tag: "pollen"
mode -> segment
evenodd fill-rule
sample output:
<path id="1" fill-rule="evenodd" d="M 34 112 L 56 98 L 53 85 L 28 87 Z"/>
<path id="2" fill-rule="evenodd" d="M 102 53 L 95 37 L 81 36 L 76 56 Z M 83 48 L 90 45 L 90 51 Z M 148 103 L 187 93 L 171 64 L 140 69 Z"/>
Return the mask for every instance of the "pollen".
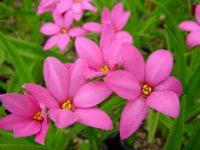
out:
<path id="1" fill-rule="evenodd" d="M 71 100 L 68 100 L 62 104 L 61 108 L 64 109 L 71 110 L 72 109 L 72 105 Z"/>
<path id="2" fill-rule="evenodd" d="M 60 32 L 64 34 L 68 33 L 68 30 L 64 28 L 62 28 Z"/>
<path id="3" fill-rule="evenodd" d="M 34 120 L 42 121 L 43 119 L 41 112 L 40 111 L 36 113 L 33 117 Z"/>
<path id="4" fill-rule="evenodd" d="M 83 0 L 74 0 L 74 2 L 81 2 Z"/>
<path id="5" fill-rule="evenodd" d="M 104 72 L 109 72 L 110 70 L 108 66 L 106 65 L 105 65 L 99 69 L 101 70 L 99 71 Z"/>
<path id="6" fill-rule="evenodd" d="M 146 96 L 150 95 L 153 90 L 151 87 L 146 84 L 144 84 L 142 88 L 142 94 Z"/>

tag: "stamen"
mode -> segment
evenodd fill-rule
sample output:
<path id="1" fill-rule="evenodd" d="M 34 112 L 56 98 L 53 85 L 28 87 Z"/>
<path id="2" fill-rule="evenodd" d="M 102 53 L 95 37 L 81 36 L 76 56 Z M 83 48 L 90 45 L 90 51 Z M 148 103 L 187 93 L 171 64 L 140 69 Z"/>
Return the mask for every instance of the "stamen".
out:
<path id="1" fill-rule="evenodd" d="M 33 117 L 34 120 L 42 121 L 43 119 L 41 112 L 40 111 L 36 113 Z"/>
<path id="2" fill-rule="evenodd" d="M 68 30 L 64 28 L 62 28 L 60 32 L 64 34 L 68 33 Z"/>
<path id="3" fill-rule="evenodd" d="M 105 65 L 99 69 L 101 70 L 99 71 L 104 72 L 109 72 L 110 70 L 108 66 L 106 65 Z"/>
<path id="4" fill-rule="evenodd" d="M 71 110 L 72 109 L 72 105 L 71 100 L 68 100 L 62 104 L 61 108 L 64 109 Z"/>
<path id="5" fill-rule="evenodd" d="M 142 88 L 142 94 L 146 96 L 150 95 L 153 90 L 151 87 L 146 84 L 144 84 Z"/>
<path id="6" fill-rule="evenodd" d="M 74 2 L 81 2 L 83 0 L 74 0 Z"/>

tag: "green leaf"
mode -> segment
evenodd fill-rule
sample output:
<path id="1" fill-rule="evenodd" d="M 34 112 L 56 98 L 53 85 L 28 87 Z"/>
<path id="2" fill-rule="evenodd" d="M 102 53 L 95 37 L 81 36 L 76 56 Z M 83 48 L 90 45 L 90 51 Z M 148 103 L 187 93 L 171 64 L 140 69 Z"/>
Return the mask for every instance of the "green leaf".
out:
<path id="1" fill-rule="evenodd" d="M 3 150 L 54 150 L 43 146 L 27 145 L 19 144 L 0 144 L 0 149 Z"/>
<path id="2" fill-rule="evenodd" d="M 199 143 L 200 135 L 200 119 L 198 119 L 198 120 L 193 131 L 191 136 L 187 144 L 184 149 L 185 150 L 196 150 L 200 149 L 200 141 Z"/>
<path id="3" fill-rule="evenodd" d="M 185 95 L 182 99 L 181 107 L 181 111 L 180 115 L 174 123 L 171 129 L 170 129 L 166 144 L 165 145 L 164 149 L 167 150 L 180 150 L 183 136 L 184 131 L 184 127 L 185 111 Z"/>
<path id="4" fill-rule="evenodd" d="M 154 142 L 154 138 L 158 122 L 159 114 L 159 113 L 151 109 L 149 109 L 148 122 L 148 141 L 149 143 L 153 143 Z"/>

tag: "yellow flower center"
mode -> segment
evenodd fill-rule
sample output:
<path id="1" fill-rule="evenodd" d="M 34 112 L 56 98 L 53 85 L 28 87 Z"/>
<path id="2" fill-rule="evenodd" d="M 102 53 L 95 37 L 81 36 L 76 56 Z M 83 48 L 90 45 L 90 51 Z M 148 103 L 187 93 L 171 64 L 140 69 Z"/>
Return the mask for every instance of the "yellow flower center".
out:
<path id="1" fill-rule="evenodd" d="M 81 2 L 83 0 L 74 0 L 74 2 Z"/>
<path id="2" fill-rule="evenodd" d="M 61 108 L 64 109 L 71 110 L 72 109 L 72 105 L 71 100 L 68 100 L 62 104 Z"/>
<path id="3" fill-rule="evenodd" d="M 42 121 L 43 119 L 41 112 L 40 111 L 36 113 L 33 117 L 34 120 Z"/>
<path id="4" fill-rule="evenodd" d="M 146 84 L 144 84 L 142 88 L 142 94 L 146 96 L 150 95 L 153 90 L 151 87 Z"/>
<path id="5" fill-rule="evenodd" d="M 64 28 L 62 28 L 60 32 L 64 34 L 68 33 L 68 30 Z"/>
<path id="6" fill-rule="evenodd" d="M 99 71 L 104 72 L 109 72 L 110 70 L 108 66 L 106 65 L 105 65 L 99 69 L 101 70 Z"/>

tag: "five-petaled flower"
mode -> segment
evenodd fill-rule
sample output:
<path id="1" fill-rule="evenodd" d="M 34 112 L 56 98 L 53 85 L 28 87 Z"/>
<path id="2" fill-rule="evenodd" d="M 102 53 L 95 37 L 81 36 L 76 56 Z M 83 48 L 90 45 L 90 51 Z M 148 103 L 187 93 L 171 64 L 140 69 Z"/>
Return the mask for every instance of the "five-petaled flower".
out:
<path id="1" fill-rule="evenodd" d="M 184 21 L 179 24 L 179 28 L 182 30 L 184 30 L 190 32 L 186 39 L 186 42 L 187 44 L 190 48 L 200 45 L 200 37 L 199 39 L 200 35 L 200 5 L 197 5 L 195 11 L 195 15 L 197 22 L 188 20 L 186 21 Z"/>
<path id="2" fill-rule="evenodd" d="M 105 83 L 115 92 L 120 96 L 128 100 L 128 101 L 124 108 L 121 116 L 120 125 L 120 135 L 123 140 L 128 137 L 134 132 L 138 129 L 142 122 L 147 116 L 148 107 L 157 110 L 157 111 L 169 116 L 175 118 L 179 115 L 179 100 L 178 96 L 180 96 L 182 91 L 182 86 L 179 80 L 172 76 L 170 74 L 173 64 L 173 59 L 172 55 L 169 51 L 163 50 L 158 50 L 151 54 L 147 60 L 146 64 L 141 54 L 135 47 L 130 44 L 123 44 L 122 49 L 123 50 L 122 57 L 125 70 L 121 70 L 110 73 L 104 78 Z"/>
<path id="3" fill-rule="evenodd" d="M 112 130 L 112 122 L 108 115 L 103 111 L 95 106 L 104 100 L 111 95 L 112 91 L 108 88 L 104 82 L 97 81 L 86 83 L 86 79 L 84 75 L 84 72 L 87 66 L 87 64 L 84 60 L 78 59 L 74 64 L 70 65 L 65 65 L 57 59 L 53 57 L 49 57 L 45 60 L 44 67 L 44 76 L 47 87 L 47 89 L 35 84 L 25 84 L 24 86 L 29 93 L 34 96 L 37 100 L 46 105 L 47 108 L 49 108 L 48 112 L 50 119 L 54 121 L 54 122 L 59 128 L 63 128 L 73 124 L 73 123 L 78 122 L 90 126 L 102 129 L 108 130 Z"/>
<path id="4" fill-rule="evenodd" d="M 130 14 L 130 12 L 128 11 L 124 12 L 124 9 L 122 3 L 119 3 L 115 5 L 111 13 L 108 8 L 104 8 L 102 13 L 101 16 L 101 24 L 96 22 L 89 22 L 84 24 L 83 27 L 84 28 L 89 31 L 92 32 L 98 33 L 102 33 L 103 29 L 104 28 L 106 24 L 110 23 L 114 29 L 114 30 L 116 34 L 116 39 L 118 39 L 122 42 L 131 43 L 133 42 L 132 36 L 126 31 L 122 31 L 123 28 L 126 24 L 129 18 Z"/>
<path id="5" fill-rule="evenodd" d="M 64 13 L 68 15 L 72 18 L 77 21 L 79 21 L 82 16 L 84 12 L 84 10 L 89 10 L 93 12 L 96 12 L 97 11 L 96 7 L 95 7 L 91 4 L 89 3 L 93 0 L 59 0 L 61 1 L 57 3 L 57 6 L 55 10 L 58 14 L 62 14 Z"/>
<path id="6" fill-rule="evenodd" d="M 35 135 L 35 141 L 41 144 L 43 144 L 45 139 L 46 134 L 49 127 L 49 121 L 46 115 L 45 108 L 43 105 L 39 104 L 37 100 L 33 97 L 27 94 L 28 95 L 24 95 L 18 94 L 11 93 L 7 94 L 1 95 L 1 100 L 6 109 L 11 113 L 0 120 L 0 128 L 4 129 L 5 130 L 9 130 L 13 131 L 15 137 L 25 137 Z"/>
<path id="7" fill-rule="evenodd" d="M 42 26 L 40 30 L 43 34 L 51 36 L 47 41 L 44 46 L 44 50 L 47 50 L 53 47 L 54 45 L 58 45 L 59 49 L 63 51 L 67 46 L 70 40 L 70 37 L 74 37 L 83 36 L 87 34 L 87 31 L 80 27 L 73 27 L 71 28 L 70 26 L 72 22 L 72 18 L 68 15 L 66 15 L 63 17 L 62 15 L 58 15 L 58 14 L 54 12 L 53 15 L 55 23 L 46 23 Z"/>

